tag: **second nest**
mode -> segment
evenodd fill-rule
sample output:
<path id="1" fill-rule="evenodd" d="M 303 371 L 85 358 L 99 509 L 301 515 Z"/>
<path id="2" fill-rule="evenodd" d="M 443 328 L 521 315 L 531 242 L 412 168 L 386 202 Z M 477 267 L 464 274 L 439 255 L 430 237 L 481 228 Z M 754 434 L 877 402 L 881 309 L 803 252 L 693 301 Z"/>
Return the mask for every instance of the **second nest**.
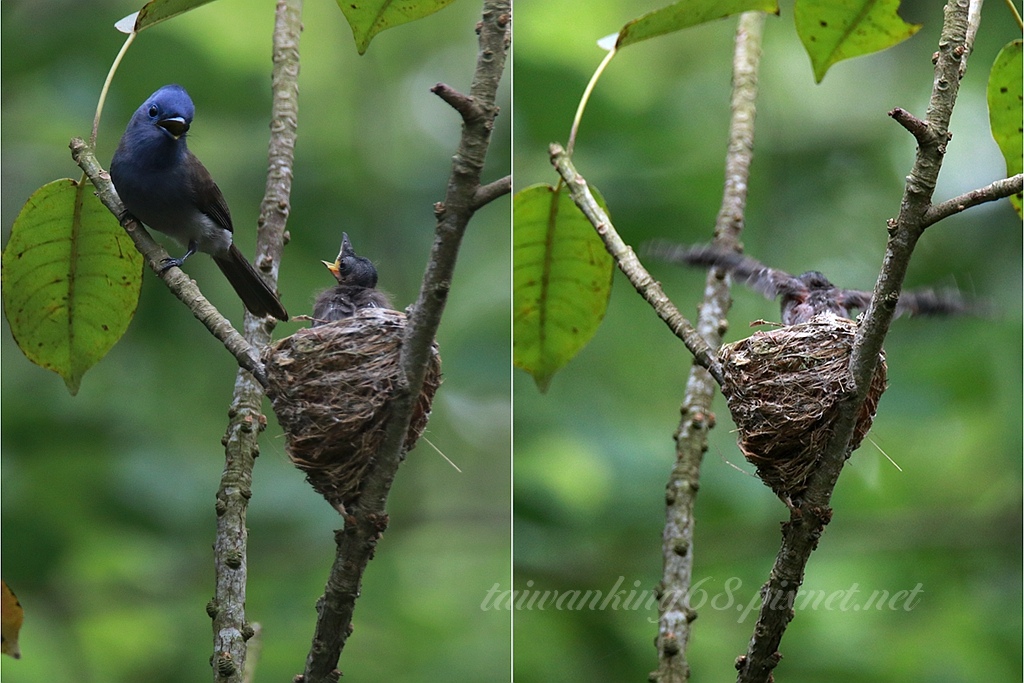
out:
<path id="1" fill-rule="evenodd" d="M 379 308 L 367 308 L 348 318 L 329 324 L 302 330 L 268 347 L 264 354 L 269 385 L 267 393 L 286 435 L 286 450 L 293 463 L 306 474 L 311 485 L 339 510 L 358 499 L 364 477 L 373 465 L 376 453 L 382 444 L 397 388 L 403 379 L 400 364 L 400 352 L 407 319 L 402 312 Z M 441 381 L 440 358 L 435 344 L 432 349 L 422 391 L 417 398 L 403 450 L 411 449 L 424 430 L 429 416 L 433 396 Z"/>
<path id="2" fill-rule="evenodd" d="M 739 446 L 747 460 L 757 467 L 758 476 L 782 499 L 790 504 L 803 493 L 825 447 L 832 435 L 841 400 L 853 390 L 853 381 L 848 368 L 857 323 L 825 313 L 807 322 L 769 331 L 760 331 L 748 338 L 722 347 L 719 353 L 724 373 L 723 392 L 740 435 Z M 851 443 L 851 451 L 858 447 L 871 426 L 879 399 L 886 387 L 886 363 L 882 353 L 873 378 L 867 399 L 858 417 Z"/>

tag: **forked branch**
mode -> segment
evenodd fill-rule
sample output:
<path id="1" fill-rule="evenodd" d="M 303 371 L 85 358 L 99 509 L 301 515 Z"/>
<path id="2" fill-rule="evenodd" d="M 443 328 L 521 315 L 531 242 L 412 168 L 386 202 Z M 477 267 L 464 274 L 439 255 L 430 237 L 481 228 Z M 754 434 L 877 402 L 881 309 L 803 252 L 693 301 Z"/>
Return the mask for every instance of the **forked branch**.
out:
<path id="1" fill-rule="evenodd" d="M 484 0 L 482 20 L 478 27 L 479 41 L 476 69 L 468 97 L 442 85 L 434 90 L 463 116 L 463 129 L 443 202 L 436 206 L 435 238 L 417 301 L 411 306 L 400 360 L 405 382 L 397 389 L 382 447 L 377 452 L 374 465 L 363 480 L 359 500 L 348 510 L 344 529 L 336 532 L 337 552 L 324 593 L 317 605 L 318 617 L 313 642 L 301 680 L 305 683 L 337 682 L 339 657 L 352 629 L 352 617 L 363 574 L 388 523 L 386 501 L 393 479 L 404 456 L 404 444 L 416 399 L 421 389 L 432 346 L 444 310 L 461 242 L 469 221 L 480 206 L 481 176 L 496 113 L 495 95 L 504 70 L 511 26 L 511 3 L 507 0 Z"/>

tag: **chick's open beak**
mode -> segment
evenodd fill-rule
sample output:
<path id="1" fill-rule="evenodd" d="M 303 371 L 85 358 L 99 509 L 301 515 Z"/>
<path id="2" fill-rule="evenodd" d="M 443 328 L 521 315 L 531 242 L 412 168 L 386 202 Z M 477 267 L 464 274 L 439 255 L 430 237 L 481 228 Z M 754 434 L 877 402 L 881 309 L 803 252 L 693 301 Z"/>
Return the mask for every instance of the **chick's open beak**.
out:
<path id="1" fill-rule="evenodd" d="M 340 260 L 336 260 L 335 262 L 321 261 L 327 268 L 332 274 L 335 278 L 339 278 L 340 268 Z"/>

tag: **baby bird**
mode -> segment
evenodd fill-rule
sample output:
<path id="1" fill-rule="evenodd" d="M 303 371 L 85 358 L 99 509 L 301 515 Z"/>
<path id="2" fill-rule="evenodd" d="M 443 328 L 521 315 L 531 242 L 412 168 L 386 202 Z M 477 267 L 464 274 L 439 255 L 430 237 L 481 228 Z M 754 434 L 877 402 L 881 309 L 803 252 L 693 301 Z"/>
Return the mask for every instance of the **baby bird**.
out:
<path id="1" fill-rule="evenodd" d="M 768 267 L 752 258 L 730 251 L 721 250 L 709 245 L 686 246 L 662 241 L 652 241 L 645 249 L 646 253 L 660 260 L 672 263 L 699 266 L 715 266 L 728 271 L 737 279 L 769 299 L 780 297 L 782 321 L 785 326 L 806 322 L 819 313 L 829 312 L 844 318 L 851 318 L 850 309 L 866 310 L 872 298 L 872 292 L 837 288 L 821 272 L 809 271 L 797 276 Z M 956 289 L 939 292 L 929 290 L 902 291 L 894 315 L 953 315 L 977 312 L 978 306 L 964 299 Z"/>
<path id="2" fill-rule="evenodd" d="M 335 278 L 338 284 L 324 291 L 317 296 L 314 306 L 312 328 L 353 316 L 357 310 L 364 308 L 393 308 L 387 296 L 375 288 L 378 278 L 376 269 L 369 259 L 355 255 L 347 233 L 343 233 L 343 238 L 339 254 L 334 262 L 322 261 Z"/>

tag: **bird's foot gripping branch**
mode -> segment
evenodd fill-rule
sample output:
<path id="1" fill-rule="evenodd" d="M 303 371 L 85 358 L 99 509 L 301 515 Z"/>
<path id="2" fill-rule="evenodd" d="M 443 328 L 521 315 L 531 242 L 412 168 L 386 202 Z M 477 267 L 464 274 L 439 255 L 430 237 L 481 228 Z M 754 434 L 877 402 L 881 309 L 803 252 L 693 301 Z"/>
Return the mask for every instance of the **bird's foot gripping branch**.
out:
<path id="1" fill-rule="evenodd" d="M 233 243 L 233 226 L 227 202 L 206 168 L 188 148 L 186 140 L 195 114 L 193 102 L 183 87 L 174 84 L 164 86 L 153 93 L 133 114 L 111 161 L 110 177 L 128 213 L 151 228 L 171 236 L 189 248 L 181 259 L 165 259 L 163 268 L 182 265 L 189 256 L 198 251 L 210 254 L 251 314 L 258 317 L 271 316 L 286 322 L 289 316 L 276 293 Z"/>

